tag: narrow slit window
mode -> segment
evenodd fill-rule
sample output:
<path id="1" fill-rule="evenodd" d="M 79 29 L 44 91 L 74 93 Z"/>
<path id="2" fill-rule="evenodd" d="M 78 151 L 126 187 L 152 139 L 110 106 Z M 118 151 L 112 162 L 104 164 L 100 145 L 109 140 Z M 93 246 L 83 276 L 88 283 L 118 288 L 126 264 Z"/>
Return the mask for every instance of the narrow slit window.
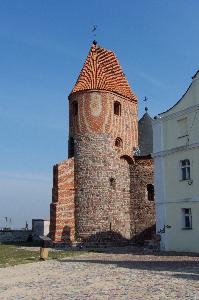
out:
<path id="1" fill-rule="evenodd" d="M 150 201 L 154 201 L 154 185 L 152 184 L 147 184 L 147 192 L 148 200 Z"/>
<path id="2" fill-rule="evenodd" d="M 78 105 L 77 101 L 74 101 L 72 104 L 72 112 L 73 116 L 77 116 L 78 114 Z"/>
<path id="3" fill-rule="evenodd" d="M 69 147 L 68 146 L 69 150 L 68 154 L 69 158 L 74 157 L 74 139 L 75 138 L 71 137 L 70 136 L 68 145 Z"/>
<path id="4" fill-rule="evenodd" d="M 121 116 L 121 106 L 120 102 L 116 101 L 114 103 L 114 114 L 120 116 Z"/>

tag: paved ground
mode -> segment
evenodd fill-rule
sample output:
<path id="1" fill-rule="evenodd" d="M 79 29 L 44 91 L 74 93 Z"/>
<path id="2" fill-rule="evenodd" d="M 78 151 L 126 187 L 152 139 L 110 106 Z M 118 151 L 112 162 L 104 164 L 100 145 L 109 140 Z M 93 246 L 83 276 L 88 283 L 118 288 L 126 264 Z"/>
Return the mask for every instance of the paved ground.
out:
<path id="1" fill-rule="evenodd" d="M 105 300 L 112 299 L 116 300 L 129 299 L 133 300 L 156 299 L 192 299 L 194 300 L 199 299 L 199 257 L 183 256 L 148 255 L 134 251 L 134 253 L 122 249 L 107 253 L 92 253 L 59 261 L 54 260 L 11 267 L 4 269 L 0 269 L 0 299 L 6 300 L 19 299 L 27 299 L 33 300 L 44 299 L 48 300 L 55 299 L 74 299 L 78 300 L 91 299 L 101 299 Z"/>

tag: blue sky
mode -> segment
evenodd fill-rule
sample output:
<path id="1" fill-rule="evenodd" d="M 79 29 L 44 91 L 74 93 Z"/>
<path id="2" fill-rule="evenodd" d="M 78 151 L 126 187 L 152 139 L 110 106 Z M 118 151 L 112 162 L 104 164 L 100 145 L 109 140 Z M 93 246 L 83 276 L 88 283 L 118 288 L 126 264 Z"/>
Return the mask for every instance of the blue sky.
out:
<path id="1" fill-rule="evenodd" d="M 100 45 L 115 52 L 131 86 L 139 99 L 139 115 L 143 116 L 145 103 L 141 100 L 148 96 L 149 113 L 153 116 L 165 110 L 174 104 L 186 90 L 191 81 L 191 77 L 199 68 L 199 20 L 198 16 L 199 0 L 124 0 L 94 0 L 90 1 L 42 0 L 28 1 L 24 0 L 10 1 L 0 0 L 0 126 L 1 131 L 0 160 L 0 227 L 5 225 L 4 217 L 12 218 L 12 225 L 16 227 L 24 226 L 26 220 L 39 217 L 48 218 L 51 199 L 52 177 L 52 165 L 67 158 L 68 114 L 68 104 L 67 97 L 75 82 L 94 38 L 91 31 L 94 24 L 98 25 L 96 39 Z"/>

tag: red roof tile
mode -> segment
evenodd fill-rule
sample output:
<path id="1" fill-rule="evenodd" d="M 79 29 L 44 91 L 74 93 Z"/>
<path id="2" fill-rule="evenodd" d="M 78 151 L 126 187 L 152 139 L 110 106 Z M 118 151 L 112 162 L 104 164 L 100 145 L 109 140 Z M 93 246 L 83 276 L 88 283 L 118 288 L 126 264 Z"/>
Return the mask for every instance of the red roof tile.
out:
<path id="1" fill-rule="evenodd" d="M 71 94 L 79 91 L 88 90 L 104 90 L 114 92 L 137 102 L 137 98 L 136 96 L 131 89 L 131 88 L 114 53 L 106 49 L 102 48 L 95 44 L 93 44 L 88 55 L 86 60 Z"/>

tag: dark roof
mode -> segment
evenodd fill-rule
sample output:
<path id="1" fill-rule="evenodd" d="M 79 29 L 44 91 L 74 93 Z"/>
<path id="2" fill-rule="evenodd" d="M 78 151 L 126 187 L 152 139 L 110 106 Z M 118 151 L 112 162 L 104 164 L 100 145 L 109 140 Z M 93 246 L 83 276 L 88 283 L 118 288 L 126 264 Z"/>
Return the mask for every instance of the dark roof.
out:
<path id="1" fill-rule="evenodd" d="M 140 151 L 140 155 L 143 156 L 151 154 L 153 151 L 153 136 L 152 121 L 153 121 L 149 114 L 146 112 L 140 120 L 139 119 L 138 126 L 138 143 Z"/>

